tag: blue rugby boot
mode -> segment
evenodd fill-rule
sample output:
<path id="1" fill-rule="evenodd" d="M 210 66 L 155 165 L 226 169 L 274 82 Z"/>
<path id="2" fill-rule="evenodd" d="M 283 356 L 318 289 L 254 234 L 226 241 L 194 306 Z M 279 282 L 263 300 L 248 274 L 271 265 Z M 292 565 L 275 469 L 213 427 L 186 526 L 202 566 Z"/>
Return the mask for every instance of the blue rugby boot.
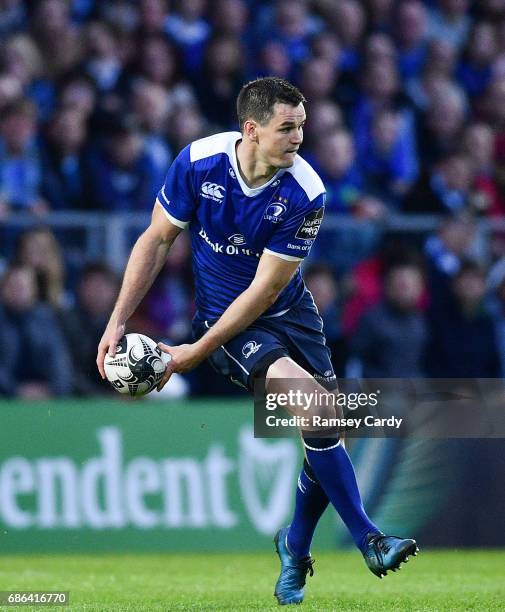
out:
<path id="1" fill-rule="evenodd" d="M 363 554 L 366 563 L 371 572 L 380 578 L 387 575 L 387 570 L 398 571 L 402 562 L 407 563 L 410 555 L 416 556 L 419 549 L 415 540 L 411 539 L 403 539 L 396 536 L 388 536 L 381 533 L 372 533 L 367 536 L 366 548 Z"/>
<path id="2" fill-rule="evenodd" d="M 292 555 L 287 546 L 286 539 L 288 533 L 289 527 L 279 529 L 274 539 L 275 546 L 281 562 L 281 568 L 280 575 L 277 581 L 274 594 L 280 605 L 294 604 L 298 604 L 302 602 L 304 597 L 304 587 L 306 580 L 306 576 L 308 572 L 313 576 L 313 570 L 312 566 L 314 561 L 310 555 L 301 559 L 297 559 Z"/>

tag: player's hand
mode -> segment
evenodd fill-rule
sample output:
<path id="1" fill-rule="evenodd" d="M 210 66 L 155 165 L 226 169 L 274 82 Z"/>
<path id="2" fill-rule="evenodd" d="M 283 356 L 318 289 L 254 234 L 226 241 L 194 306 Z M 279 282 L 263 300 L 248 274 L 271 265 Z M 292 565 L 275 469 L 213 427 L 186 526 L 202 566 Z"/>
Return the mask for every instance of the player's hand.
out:
<path id="1" fill-rule="evenodd" d="M 177 346 L 169 346 L 160 342 L 158 345 L 161 351 L 170 355 L 171 359 L 166 366 L 165 372 L 157 387 L 157 391 L 161 391 L 174 372 L 181 373 L 189 371 L 198 365 L 205 357 L 201 355 L 201 351 L 195 348 L 195 344 L 185 344 Z"/>
<path id="2" fill-rule="evenodd" d="M 105 379 L 104 363 L 105 355 L 108 353 L 110 357 L 114 357 L 116 353 L 116 349 L 119 342 L 125 332 L 125 324 L 117 324 L 109 322 L 98 346 L 96 363 L 102 379 Z"/>

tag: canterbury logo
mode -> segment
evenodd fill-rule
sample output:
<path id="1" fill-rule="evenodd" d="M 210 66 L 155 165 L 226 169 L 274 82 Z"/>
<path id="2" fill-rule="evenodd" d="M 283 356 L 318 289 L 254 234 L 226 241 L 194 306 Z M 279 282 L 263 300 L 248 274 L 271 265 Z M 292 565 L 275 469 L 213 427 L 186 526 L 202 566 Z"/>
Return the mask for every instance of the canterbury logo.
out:
<path id="1" fill-rule="evenodd" d="M 225 188 L 215 183 L 208 182 L 204 182 L 201 187 L 201 194 L 202 196 L 215 201 L 220 202 L 223 200 L 224 196 Z"/>

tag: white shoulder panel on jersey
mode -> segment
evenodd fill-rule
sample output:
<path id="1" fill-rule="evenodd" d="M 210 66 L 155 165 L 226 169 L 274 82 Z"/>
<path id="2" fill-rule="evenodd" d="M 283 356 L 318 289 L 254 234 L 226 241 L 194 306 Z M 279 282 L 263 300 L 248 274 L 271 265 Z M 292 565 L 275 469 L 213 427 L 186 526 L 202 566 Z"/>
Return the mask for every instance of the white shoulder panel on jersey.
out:
<path id="1" fill-rule="evenodd" d="M 216 134 L 193 142 L 190 147 L 190 161 L 193 162 L 221 153 L 230 154 L 230 150 L 240 136 L 240 132 L 225 132 Z"/>
<path id="2" fill-rule="evenodd" d="M 326 191 L 323 183 L 320 177 L 308 162 L 298 155 L 297 154 L 293 167 L 287 168 L 286 172 L 290 172 L 300 186 L 305 192 L 310 201 L 312 201 L 318 196 Z"/>
<path id="3" fill-rule="evenodd" d="M 157 198 L 156 202 L 161 208 L 165 215 L 169 220 L 172 224 L 182 229 L 185 229 L 189 224 L 189 222 L 182 221 L 172 216 L 166 209 L 164 205 L 160 200 L 161 199 Z"/>

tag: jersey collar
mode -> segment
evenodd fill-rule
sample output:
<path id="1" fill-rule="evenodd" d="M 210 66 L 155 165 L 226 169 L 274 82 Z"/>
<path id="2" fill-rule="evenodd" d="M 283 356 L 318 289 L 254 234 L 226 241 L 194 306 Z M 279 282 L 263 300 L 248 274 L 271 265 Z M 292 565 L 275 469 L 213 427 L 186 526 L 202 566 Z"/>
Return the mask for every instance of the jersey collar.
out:
<path id="1" fill-rule="evenodd" d="M 247 185 L 243 179 L 239 170 L 236 149 L 237 142 L 242 138 L 241 132 L 236 132 L 236 137 L 232 142 L 229 157 L 230 164 L 236 176 L 236 178 L 244 194 L 249 197 L 253 197 L 256 196 L 282 176 L 286 169 L 279 169 L 269 181 L 257 187 L 252 188 Z"/>

